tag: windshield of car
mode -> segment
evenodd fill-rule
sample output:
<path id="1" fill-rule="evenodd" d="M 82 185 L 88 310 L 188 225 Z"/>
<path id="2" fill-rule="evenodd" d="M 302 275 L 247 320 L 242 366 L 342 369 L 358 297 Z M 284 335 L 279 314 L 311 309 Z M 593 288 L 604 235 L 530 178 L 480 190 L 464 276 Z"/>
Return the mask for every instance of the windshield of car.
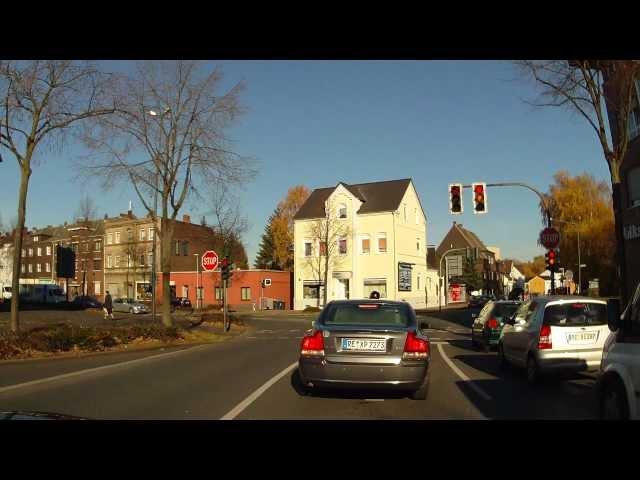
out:
<path id="1" fill-rule="evenodd" d="M 493 314 L 497 319 L 508 318 L 512 316 L 518 308 L 520 304 L 496 304 L 494 309 Z"/>
<path id="2" fill-rule="evenodd" d="M 545 309 L 544 320 L 544 325 L 574 327 L 598 325 L 603 325 L 607 324 L 607 313 L 605 304 L 590 302 L 584 302 L 580 302 L 559 304 L 549 306 Z"/>
<path id="3" fill-rule="evenodd" d="M 370 304 L 339 304 L 330 306 L 324 318 L 323 322 L 327 325 L 379 325 L 402 326 L 408 326 L 412 320 L 408 306 L 400 305 Z"/>

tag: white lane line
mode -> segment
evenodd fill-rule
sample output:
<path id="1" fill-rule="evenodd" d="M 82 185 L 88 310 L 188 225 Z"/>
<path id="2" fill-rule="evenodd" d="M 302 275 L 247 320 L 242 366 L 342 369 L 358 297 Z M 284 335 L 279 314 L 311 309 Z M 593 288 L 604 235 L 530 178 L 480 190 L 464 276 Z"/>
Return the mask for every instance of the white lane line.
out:
<path id="1" fill-rule="evenodd" d="M 291 371 L 298 366 L 298 361 L 296 361 L 277 374 L 252 393 L 221 418 L 221 420 L 233 420 L 256 400 L 274 384 Z"/>
<path id="2" fill-rule="evenodd" d="M 290 332 L 288 333 L 297 333 L 301 331 L 297 329 L 292 329 L 288 331 Z"/>
<path id="3" fill-rule="evenodd" d="M 191 352 L 202 349 L 209 345 L 202 345 L 194 347 L 171 352 L 154 355 L 138 359 L 92 368 L 81 370 L 59 375 L 8 386 L 0 387 L 0 394 L 10 391 L 53 382 L 80 376 L 92 374 L 98 372 L 103 372 L 111 369 L 115 369 L 129 366 L 161 358 L 173 356 L 187 352 Z"/>
<path id="4" fill-rule="evenodd" d="M 444 360 L 447 364 L 463 381 L 468 383 L 470 387 L 480 395 L 483 399 L 487 401 L 491 401 L 492 397 L 490 396 L 479 387 L 454 364 L 445 353 L 442 347 L 442 342 L 437 344 L 438 350 Z"/>

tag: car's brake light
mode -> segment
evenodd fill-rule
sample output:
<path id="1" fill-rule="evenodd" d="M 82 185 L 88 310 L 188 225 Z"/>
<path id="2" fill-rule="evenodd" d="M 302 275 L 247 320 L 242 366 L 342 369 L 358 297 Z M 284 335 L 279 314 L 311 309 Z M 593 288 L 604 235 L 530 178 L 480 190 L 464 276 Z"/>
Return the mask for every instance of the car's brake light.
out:
<path id="1" fill-rule="evenodd" d="M 498 321 L 494 318 L 492 318 L 487 321 L 487 327 L 491 329 L 495 329 L 499 327 Z"/>
<path id="2" fill-rule="evenodd" d="M 544 325 L 541 327 L 538 345 L 538 350 L 547 349 L 552 349 L 551 331 L 551 327 L 548 325 Z"/>
<path id="3" fill-rule="evenodd" d="M 310 335 L 305 335 L 302 340 L 301 345 L 301 356 L 324 356 L 324 344 L 323 340 L 322 331 L 318 330 L 314 334 Z"/>
<path id="4" fill-rule="evenodd" d="M 420 359 L 427 358 L 429 354 L 430 350 L 430 346 L 428 341 L 417 337 L 414 331 L 409 331 L 407 335 L 404 348 L 403 359 Z"/>
<path id="5" fill-rule="evenodd" d="M 363 309 L 377 309 L 379 308 L 379 304 L 360 304 L 359 303 L 358 308 Z"/>

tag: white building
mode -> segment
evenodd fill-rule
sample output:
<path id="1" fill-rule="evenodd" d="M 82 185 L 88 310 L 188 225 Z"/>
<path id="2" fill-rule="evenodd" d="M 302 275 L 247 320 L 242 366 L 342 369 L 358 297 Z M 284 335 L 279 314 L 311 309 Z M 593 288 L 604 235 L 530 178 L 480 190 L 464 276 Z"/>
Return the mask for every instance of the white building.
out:
<path id="1" fill-rule="evenodd" d="M 10 287 L 12 283 L 13 263 L 13 238 L 9 236 L 0 236 L 0 292 L 3 287 L 8 286 Z"/>

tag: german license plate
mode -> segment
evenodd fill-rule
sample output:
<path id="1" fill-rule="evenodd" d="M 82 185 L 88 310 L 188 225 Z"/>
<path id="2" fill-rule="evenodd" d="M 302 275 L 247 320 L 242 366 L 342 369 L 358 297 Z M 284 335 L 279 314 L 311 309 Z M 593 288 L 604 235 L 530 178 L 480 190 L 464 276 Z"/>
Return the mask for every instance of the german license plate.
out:
<path id="1" fill-rule="evenodd" d="M 350 351 L 373 352 L 386 352 L 386 340 L 380 339 L 361 339 L 343 338 L 341 345 L 343 351 Z"/>
<path id="2" fill-rule="evenodd" d="M 583 333 L 571 333 L 567 334 L 567 342 L 570 344 L 576 344 L 593 343 L 597 337 L 597 333 L 593 332 Z"/>

